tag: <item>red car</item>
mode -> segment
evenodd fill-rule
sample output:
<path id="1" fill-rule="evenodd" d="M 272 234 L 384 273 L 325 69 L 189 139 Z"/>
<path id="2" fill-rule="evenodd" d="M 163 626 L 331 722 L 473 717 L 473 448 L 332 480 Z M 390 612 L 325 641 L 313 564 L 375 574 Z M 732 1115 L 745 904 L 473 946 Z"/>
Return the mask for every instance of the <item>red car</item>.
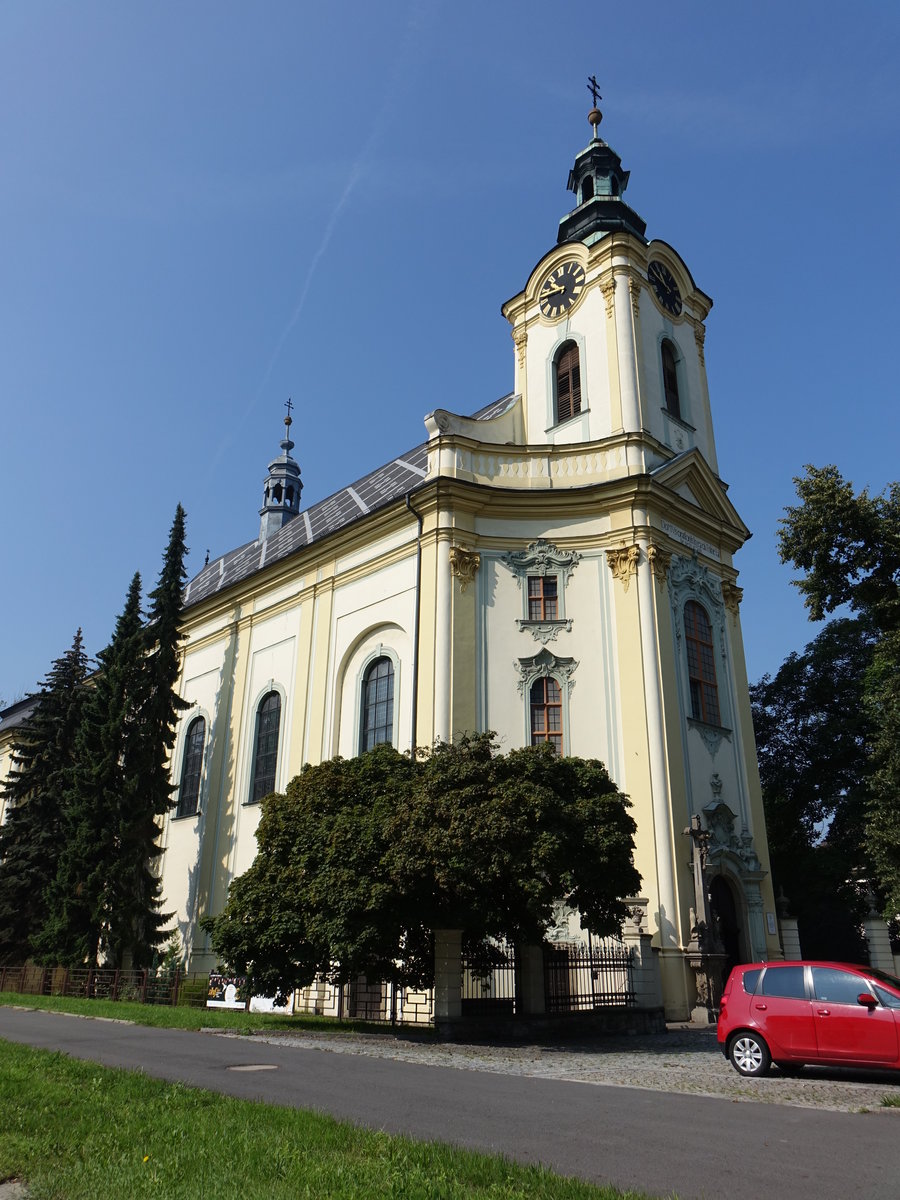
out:
<path id="1" fill-rule="evenodd" d="M 773 1062 L 786 1074 L 794 1074 L 805 1064 L 900 1069 L 900 979 L 883 971 L 849 964 L 828 962 L 775 962 L 737 965 L 730 973 L 721 1001 L 716 1035 L 723 1052 L 741 1075 L 763 1076 Z"/>

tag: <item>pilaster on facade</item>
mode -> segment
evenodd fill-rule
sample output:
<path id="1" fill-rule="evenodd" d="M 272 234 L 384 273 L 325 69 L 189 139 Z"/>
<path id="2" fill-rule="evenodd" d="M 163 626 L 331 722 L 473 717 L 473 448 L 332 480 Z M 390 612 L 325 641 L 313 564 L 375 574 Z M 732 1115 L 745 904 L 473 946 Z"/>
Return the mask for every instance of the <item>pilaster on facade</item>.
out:
<path id="1" fill-rule="evenodd" d="M 722 591 L 723 601 L 727 610 L 731 613 L 734 618 L 739 617 L 739 608 L 743 595 L 743 589 L 728 580 L 723 580 L 721 585 Z"/>
<path id="2" fill-rule="evenodd" d="M 666 586 L 672 558 L 672 552 L 654 543 L 650 543 L 646 551 L 651 573 L 661 589 Z"/>

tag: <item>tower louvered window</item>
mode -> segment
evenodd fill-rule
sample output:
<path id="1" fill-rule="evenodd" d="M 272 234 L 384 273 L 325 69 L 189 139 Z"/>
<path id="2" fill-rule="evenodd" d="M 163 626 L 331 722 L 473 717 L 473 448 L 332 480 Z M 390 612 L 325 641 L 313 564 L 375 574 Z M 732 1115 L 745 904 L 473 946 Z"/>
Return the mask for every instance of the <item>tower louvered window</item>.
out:
<path id="1" fill-rule="evenodd" d="M 196 717 L 189 725 L 186 736 L 176 811 L 176 817 L 195 815 L 198 809 L 205 737 L 205 720 L 201 717 Z"/>
<path id="2" fill-rule="evenodd" d="M 252 778 L 250 796 L 250 803 L 257 803 L 275 789 L 280 724 L 281 699 L 277 692 L 272 691 L 262 698 L 257 711 Z"/>
<path id="3" fill-rule="evenodd" d="M 393 743 L 394 670 L 391 658 L 381 657 L 372 662 L 366 670 L 362 686 L 360 732 L 360 752 L 365 752 L 377 745 Z"/>
<path id="4" fill-rule="evenodd" d="M 674 350 L 671 342 L 664 340 L 661 349 L 663 381 L 666 410 L 680 421 L 681 417 L 681 409 L 678 383 L 677 364 Z"/>
<path id="5" fill-rule="evenodd" d="M 712 628 L 706 610 L 697 601 L 689 601 L 684 607 L 684 621 L 686 640 L 692 718 L 714 725 L 721 725 L 718 699 Z"/>
<path id="6" fill-rule="evenodd" d="M 581 389 L 579 349 L 574 342 L 565 342 L 558 353 L 555 366 L 555 395 L 556 423 L 562 423 L 581 412 Z"/>

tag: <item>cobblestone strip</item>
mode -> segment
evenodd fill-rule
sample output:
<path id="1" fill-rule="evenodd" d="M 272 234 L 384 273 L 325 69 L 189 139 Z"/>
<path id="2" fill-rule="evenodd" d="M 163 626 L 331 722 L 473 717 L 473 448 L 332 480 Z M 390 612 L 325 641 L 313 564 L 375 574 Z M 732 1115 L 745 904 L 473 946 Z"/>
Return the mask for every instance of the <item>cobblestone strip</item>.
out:
<path id="1" fill-rule="evenodd" d="M 436 1042 L 411 1033 L 377 1034 L 257 1033 L 253 1036 L 265 1042 L 345 1054 L 357 1054 L 420 1064 L 569 1081 L 719 1097 L 733 1101 L 752 1101 L 845 1111 L 878 1110 L 900 1114 L 900 1109 L 883 1109 L 883 1097 L 892 1097 L 900 1104 L 900 1073 L 807 1067 L 799 1078 L 783 1077 L 776 1068 L 764 1079 L 748 1079 L 737 1074 L 718 1049 L 714 1029 L 699 1030 L 674 1027 L 665 1035 L 605 1039 L 584 1043 L 541 1045 L 485 1045 Z"/>

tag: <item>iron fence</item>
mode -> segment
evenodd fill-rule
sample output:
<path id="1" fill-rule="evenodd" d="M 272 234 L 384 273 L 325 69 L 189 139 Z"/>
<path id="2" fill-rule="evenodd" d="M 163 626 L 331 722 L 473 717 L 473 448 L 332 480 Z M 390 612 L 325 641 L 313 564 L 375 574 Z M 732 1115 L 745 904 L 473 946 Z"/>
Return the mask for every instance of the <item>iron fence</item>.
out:
<path id="1" fill-rule="evenodd" d="M 518 1000 L 518 983 L 515 948 L 507 943 L 492 943 L 484 947 L 483 953 L 478 955 L 463 954 L 461 961 L 461 1007 L 463 1016 L 494 1016 L 515 1015 L 520 1007 Z"/>
<path id="2" fill-rule="evenodd" d="M 636 1000 L 633 981 L 633 963 L 631 950 L 621 941 L 611 938 L 584 944 L 563 943 L 545 947 L 544 970 L 546 1009 L 548 1013 L 562 1013 L 593 1010 L 598 1008 L 634 1006 Z"/>
<path id="3" fill-rule="evenodd" d="M 0 968 L 0 990 L 20 994 L 69 997 L 117 1001 L 133 1001 L 150 1004 L 205 1007 L 208 988 L 208 974 L 187 974 L 179 970 L 162 972 L 147 970 L 136 971 L 96 968 L 41 967 L 29 964 L 24 966 Z"/>

